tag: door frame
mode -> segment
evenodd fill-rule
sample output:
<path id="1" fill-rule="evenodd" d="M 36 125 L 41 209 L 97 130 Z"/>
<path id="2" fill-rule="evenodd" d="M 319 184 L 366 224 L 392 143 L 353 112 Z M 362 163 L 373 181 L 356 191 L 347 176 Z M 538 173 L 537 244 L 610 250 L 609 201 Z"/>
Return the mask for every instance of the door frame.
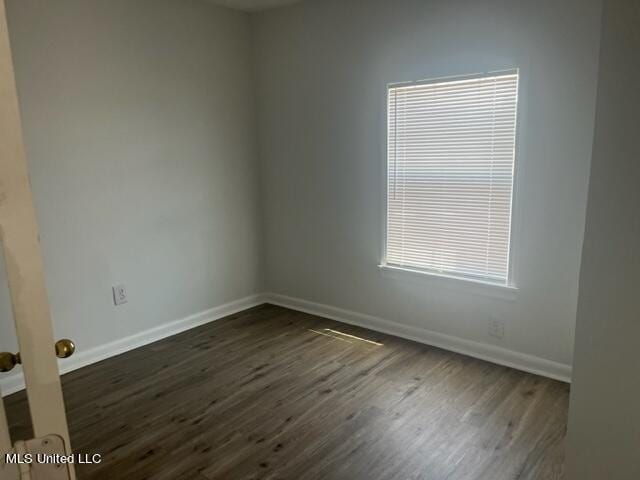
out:
<path id="1" fill-rule="evenodd" d="M 0 0 L 0 233 L 5 261 L 11 301 L 34 434 L 36 438 L 54 434 L 60 436 L 64 441 L 67 454 L 71 454 L 68 428 L 57 361 L 54 348 L 54 340 L 49 303 L 46 290 L 42 255 L 23 139 L 19 106 L 8 30 L 5 0 Z M 0 423 L 6 423 L 3 406 Z M 5 437 L 0 442 L 6 442 L 6 434 L 2 433 Z M 8 429 L 3 425 L 0 432 Z"/>

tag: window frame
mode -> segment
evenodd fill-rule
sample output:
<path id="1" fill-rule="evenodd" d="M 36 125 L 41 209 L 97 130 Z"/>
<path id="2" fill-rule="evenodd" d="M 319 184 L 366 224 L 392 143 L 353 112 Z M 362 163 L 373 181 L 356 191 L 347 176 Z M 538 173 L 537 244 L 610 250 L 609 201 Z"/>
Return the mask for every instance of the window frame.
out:
<path id="1" fill-rule="evenodd" d="M 482 291 L 500 289 L 508 295 L 515 293 L 518 289 L 516 285 L 517 271 L 516 264 L 517 240 L 517 220 L 520 216 L 518 212 L 517 192 L 519 183 L 520 145 L 521 121 L 523 106 L 521 91 L 523 83 L 523 76 L 520 68 L 509 68 L 468 74 L 444 76 L 412 81 L 403 81 L 387 83 L 385 89 L 382 125 L 383 132 L 381 145 L 382 149 L 381 161 L 382 169 L 382 243 L 380 259 L 378 266 L 380 270 L 416 278 L 428 278 L 440 280 L 464 286 L 480 286 Z M 389 98 L 392 88 L 416 85 L 422 85 L 480 78 L 513 74 L 519 75 L 516 93 L 516 110 L 514 148 L 514 162 L 510 208 L 510 224 L 508 253 L 507 277 L 505 283 L 486 278 L 422 268 L 405 267 L 387 263 L 389 197 L 388 196 L 388 169 L 389 163 L 388 146 L 389 124 Z"/>

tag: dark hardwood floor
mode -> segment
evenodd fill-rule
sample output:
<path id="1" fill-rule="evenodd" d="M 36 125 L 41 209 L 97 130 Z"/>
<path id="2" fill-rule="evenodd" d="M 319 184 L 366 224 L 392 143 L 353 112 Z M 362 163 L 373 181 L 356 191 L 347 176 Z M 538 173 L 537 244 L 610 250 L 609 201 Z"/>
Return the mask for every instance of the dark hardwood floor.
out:
<path id="1" fill-rule="evenodd" d="M 347 480 L 394 479 L 453 480 L 560 479 L 568 404 L 568 385 L 438 349 L 270 305 L 264 305 L 64 375 L 63 382 L 73 446 L 77 453 L 102 453 L 101 465 L 79 466 L 80 479 L 194 479 L 343 479 Z M 28 413 L 23 392 L 6 398 L 9 420 L 14 436 L 29 436 Z"/>

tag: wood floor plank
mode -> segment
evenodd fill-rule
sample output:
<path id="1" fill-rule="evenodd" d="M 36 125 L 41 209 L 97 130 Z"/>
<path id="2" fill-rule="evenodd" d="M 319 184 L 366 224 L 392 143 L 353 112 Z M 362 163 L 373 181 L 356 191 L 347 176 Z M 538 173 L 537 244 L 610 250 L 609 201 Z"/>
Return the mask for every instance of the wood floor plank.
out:
<path id="1" fill-rule="evenodd" d="M 263 305 L 67 374 L 62 378 L 73 444 L 78 453 L 101 453 L 102 464 L 78 466 L 80 478 L 98 480 L 120 478 L 131 480 L 300 479 L 548 480 L 561 479 L 569 390 L 566 384 L 424 345 L 271 305 Z M 11 430 L 16 437 L 27 438 L 31 435 L 24 393 L 18 393 L 5 399 Z"/>

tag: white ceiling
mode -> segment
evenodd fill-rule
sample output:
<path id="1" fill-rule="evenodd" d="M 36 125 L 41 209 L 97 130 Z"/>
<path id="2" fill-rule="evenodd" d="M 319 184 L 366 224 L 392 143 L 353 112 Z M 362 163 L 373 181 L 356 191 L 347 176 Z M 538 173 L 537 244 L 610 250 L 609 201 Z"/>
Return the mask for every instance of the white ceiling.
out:
<path id="1" fill-rule="evenodd" d="M 250 12 L 254 12 L 278 7 L 288 5 L 298 2 L 302 0 L 208 0 L 209 2 L 235 9 Z"/>

